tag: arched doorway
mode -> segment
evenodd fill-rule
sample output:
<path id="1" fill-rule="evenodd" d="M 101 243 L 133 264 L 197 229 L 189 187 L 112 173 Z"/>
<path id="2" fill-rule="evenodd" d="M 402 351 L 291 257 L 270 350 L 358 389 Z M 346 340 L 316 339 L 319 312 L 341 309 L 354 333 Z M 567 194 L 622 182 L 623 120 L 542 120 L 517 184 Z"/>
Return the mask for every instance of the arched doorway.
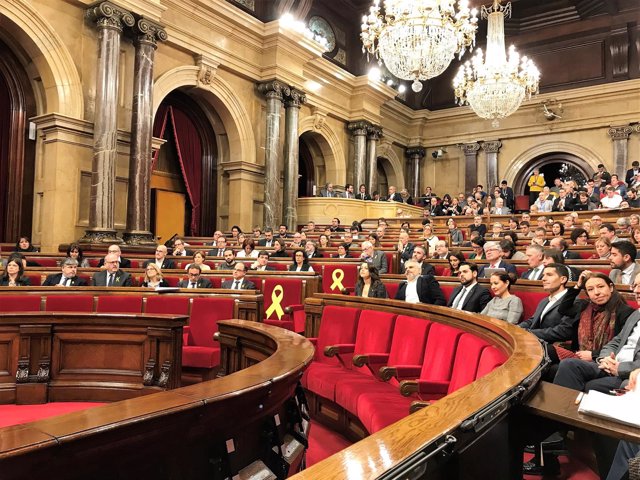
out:
<path id="1" fill-rule="evenodd" d="M 35 97 L 25 70 L 15 54 L 7 44 L 0 40 L 0 176 L 3 180 L 0 185 L 0 238 L 6 242 L 13 242 L 21 235 L 31 236 L 32 231 L 35 153 L 35 140 L 28 137 L 29 125 L 28 119 L 36 114 Z"/>
<path id="2" fill-rule="evenodd" d="M 164 99 L 157 111 L 154 123 L 154 136 L 161 138 L 167 142 L 154 158 L 151 182 L 151 227 L 155 235 L 162 237 L 161 241 L 165 241 L 176 233 L 197 236 L 210 236 L 214 233 L 217 208 L 217 187 L 216 172 L 218 152 L 215 134 L 206 114 L 197 102 L 186 93 L 176 89 Z"/>
<path id="3" fill-rule="evenodd" d="M 560 178 L 562 181 L 573 180 L 580 186 L 585 184 L 587 179 L 591 177 L 592 173 L 590 168 L 586 161 L 575 155 L 562 152 L 553 152 L 540 155 L 531 160 L 521 169 L 519 174 L 513 182 L 513 187 L 516 194 L 529 194 L 527 182 L 534 168 L 538 168 L 545 178 L 547 186 L 553 187 L 555 178 Z"/>
<path id="4" fill-rule="evenodd" d="M 315 194 L 318 195 L 321 187 L 327 182 L 335 183 L 336 179 L 331 176 L 326 170 L 326 163 L 325 156 L 327 147 L 326 142 L 322 136 L 316 133 L 308 131 L 302 134 L 299 138 L 299 179 L 298 184 L 299 188 L 298 193 L 298 197 L 307 197 L 314 196 L 314 185 L 315 187 Z"/>
<path id="5" fill-rule="evenodd" d="M 298 183 L 298 197 L 309 197 L 314 196 L 315 174 L 313 157 L 306 141 L 301 137 L 299 141 L 299 160 Z"/>

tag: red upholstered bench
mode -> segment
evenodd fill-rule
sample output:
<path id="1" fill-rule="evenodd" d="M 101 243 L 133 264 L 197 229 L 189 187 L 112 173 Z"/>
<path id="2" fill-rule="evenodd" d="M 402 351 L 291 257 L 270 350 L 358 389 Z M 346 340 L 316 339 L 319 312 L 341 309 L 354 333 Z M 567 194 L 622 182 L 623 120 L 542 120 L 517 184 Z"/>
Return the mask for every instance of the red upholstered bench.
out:
<path id="1" fill-rule="evenodd" d="M 40 295 L 2 295 L 0 298 L 0 311 L 5 312 L 16 312 L 41 311 L 41 299 Z"/>
<path id="2" fill-rule="evenodd" d="M 83 312 L 94 312 L 94 297 L 91 295 L 50 295 L 46 297 L 46 311 Z"/>
<path id="3" fill-rule="evenodd" d="M 102 295 L 98 297 L 96 312 L 101 313 L 141 313 L 143 306 L 143 296 L 129 296 L 107 295 Z"/>
<path id="4" fill-rule="evenodd" d="M 164 314 L 189 315 L 189 309 L 190 297 L 186 296 L 175 296 L 159 295 L 157 296 L 150 296 L 146 298 L 146 302 L 145 313 Z"/>

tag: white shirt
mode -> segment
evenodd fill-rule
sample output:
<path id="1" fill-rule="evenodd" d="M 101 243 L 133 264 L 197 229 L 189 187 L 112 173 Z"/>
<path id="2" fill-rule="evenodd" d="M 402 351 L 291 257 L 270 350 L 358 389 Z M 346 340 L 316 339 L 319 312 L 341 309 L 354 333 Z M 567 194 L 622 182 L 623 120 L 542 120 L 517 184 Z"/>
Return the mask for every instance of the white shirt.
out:
<path id="1" fill-rule="evenodd" d="M 612 197 L 610 197 L 606 196 L 601 199 L 601 203 L 603 208 L 607 208 L 611 209 L 618 208 L 622 202 L 622 197 L 618 194 L 617 193 Z"/>
<path id="2" fill-rule="evenodd" d="M 528 280 L 539 280 L 544 269 L 544 265 L 540 265 L 537 267 L 535 267 L 529 276 Z"/>
<path id="3" fill-rule="evenodd" d="M 408 280 L 405 292 L 405 301 L 409 303 L 420 303 L 420 301 L 417 290 L 417 279 L 410 282 Z"/>
<path id="4" fill-rule="evenodd" d="M 616 361 L 621 362 L 630 362 L 634 360 L 634 356 L 635 350 L 637 345 L 640 340 L 640 322 L 638 322 L 632 331 L 628 338 L 626 343 L 620 350 L 616 356 Z"/>
<path id="5" fill-rule="evenodd" d="M 554 295 L 547 297 L 549 298 L 549 302 L 545 307 L 542 312 L 540 317 L 541 321 L 542 319 L 545 315 L 553 306 L 556 303 L 566 294 L 567 290 L 566 288 L 559 292 Z"/>
<path id="6" fill-rule="evenodd" d="M 622 273 L 620 279 L 620 283 L 627 285 L 632 285 L 633 281 L 632 275 L 635 268 L 635 262 L 633 262 L 624 270 L 622 270 Z"/>
<path id="7" fill-rule="evenodd" d="M 62 286 L 71 286 L 71 278 L 67 278 L 63 275 L 62 274 L 61 279 L 59 285 Z M 66 284 L 67 281 L 69 281 L 69 285 Z"/>

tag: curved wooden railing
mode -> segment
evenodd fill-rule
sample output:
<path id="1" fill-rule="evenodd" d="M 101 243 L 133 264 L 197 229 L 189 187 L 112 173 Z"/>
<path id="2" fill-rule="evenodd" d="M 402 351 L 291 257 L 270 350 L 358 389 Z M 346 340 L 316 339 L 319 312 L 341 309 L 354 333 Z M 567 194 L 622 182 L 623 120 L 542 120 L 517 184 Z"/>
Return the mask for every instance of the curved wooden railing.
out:
<path id="1" fill-rule="evenodd" d="M 474 334 L 499 348 L 509 355 L 507 362 L 486 376 L 427 407 L 380 431 L 300 473 L 294 478 L 305 479 L 330 478 L 334 480 L 348 479 L 399 478 L 420 478 L 419 471 L 438 471 L 437 478 L 501 478 L 496 471 L 482 473 L 483 468 L 498 468 L 499 461 L 477 465 L 477 459 L 470 461 L 471 450 L 484 447 L 485 455 L 491 451 L 492 457 L 508 450 L 508 438 L 505 431 L 511 406 L 520 402 L 537 384 L 546 361 L 540 343 L 534 336 L 519 328 L 485 316 L 440 307 L 394 301 L 330 295 L 319 295 L 307 300 L 306 310 L 309 322 L 316 324 L 323 308 L 328 305 L 344 306 L 385 311 L 425 318 L 450 325 Z"/>
<path id="2" fill-rule="evenodd" d="M 258 459 L 265 451 L 263 446 L 273 432 L 264 427 L 278 414 L 279 422 L 278 430 L 286 442 L 286 430 L 291 421 L 291 402 L 303 371 L 313 357 L 313 347 L 305 338 L 287 331 L 253 322 L 232 320 L 219 322 L 219 336 L 223 350 L 222 361 L 224 369 L 231 374 L 216 380 L 25 424 L 0 429 L 0 477 L 5 480 L 43 477 L 73 479 L 132 478 L 227 478 Z M 297 465 L 301 462 L 301 448 L 291 450 L 298 453 Z"/>

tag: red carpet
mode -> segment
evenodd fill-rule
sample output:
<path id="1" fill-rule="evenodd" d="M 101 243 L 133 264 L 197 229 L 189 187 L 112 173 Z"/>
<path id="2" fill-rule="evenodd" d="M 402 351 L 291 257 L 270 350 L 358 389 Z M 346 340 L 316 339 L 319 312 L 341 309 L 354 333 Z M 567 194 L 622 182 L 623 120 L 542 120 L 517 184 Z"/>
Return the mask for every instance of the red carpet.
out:
<path id="1" fill-rule="evenodd" d="M 315 421 L 311 421 L 309 446 L 306 457 L 308 467 L 323 460 L 326 458 L 353 444 L 347 439 Z"/>
<path id="2" fill-rule="evenodd" d="M 77 402 L 52 402 L 52 403 L 33 405 L 0 405 L 0 428 L 8 426 L 26 423 L 46 418 L 86 409 L 89 408 L 103 405 L 105 403 Z"/>

